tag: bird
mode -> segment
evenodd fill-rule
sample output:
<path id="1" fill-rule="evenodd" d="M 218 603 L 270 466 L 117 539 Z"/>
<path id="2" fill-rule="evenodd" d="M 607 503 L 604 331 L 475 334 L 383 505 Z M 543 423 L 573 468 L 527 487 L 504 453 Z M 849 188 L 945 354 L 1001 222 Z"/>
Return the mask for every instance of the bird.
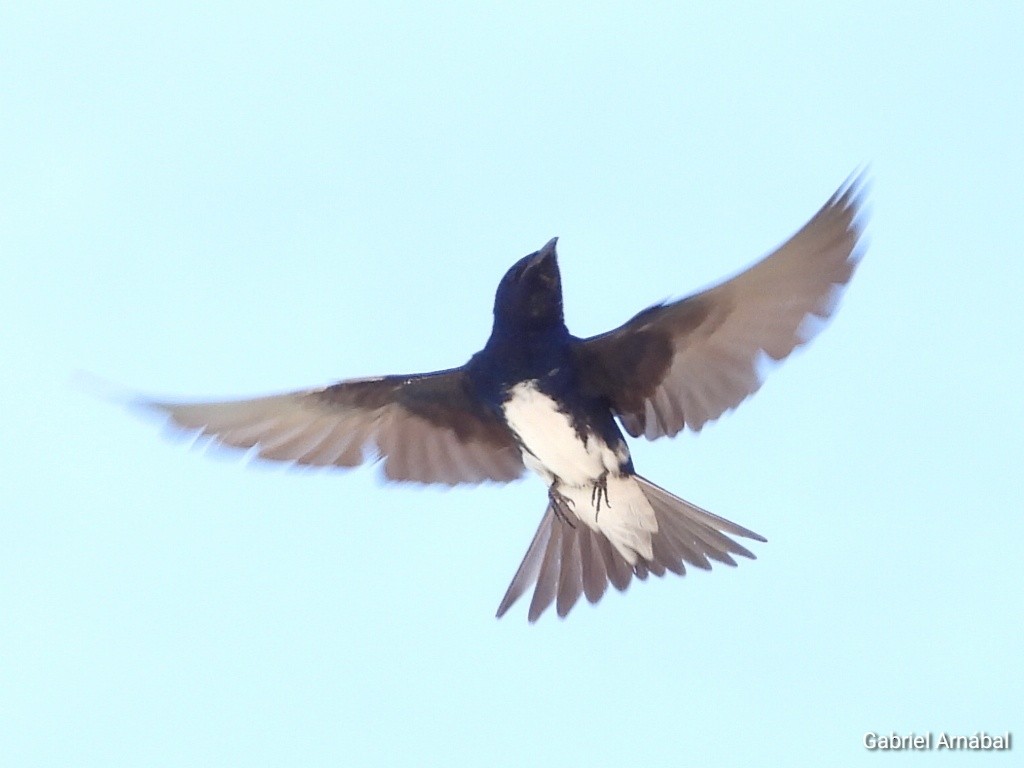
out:
<path id="1" fill-rule="evenodd" d="M 532 540 L 496 612 L 499 619 L 533 586 L 527 617 L 532 624 L 553 604 L 563 619 L 582 597 L 596 604 L 611 587 L 624 592 L 634 578 L 686 573 L 687 567 L 709 570 L 714 563 L 736 566 L 735 556 L 757 559 L 737 538 L 766 543 L 763 536 L 680 498 L 637 473 L 624 435 L 652 440 L 701 429 L 758 391 L 768 361 L 780 361 L 806 342 L 828 321 L 863 255 L 865 172 L 849 177 L 807 223 L 778 248 L 736 275 L 686 298 L 651 305 L 611 331 L 583 339 L 570 333 L 565 322 L 556 238 L 511 266 L 496 287 L 491 334 L 483 347 L 462 366 L 434 372 L 347 379 L 328 386 L 249 399 L 212 402 L 140 400 L 138 404 L 167 416 L 171 425 L 268 459 L 302 465 L 349 468 L 378 461 L 386 481 L 448 485 L 512 482 L 532 470 L 547 485 L 547 506 Z"/>

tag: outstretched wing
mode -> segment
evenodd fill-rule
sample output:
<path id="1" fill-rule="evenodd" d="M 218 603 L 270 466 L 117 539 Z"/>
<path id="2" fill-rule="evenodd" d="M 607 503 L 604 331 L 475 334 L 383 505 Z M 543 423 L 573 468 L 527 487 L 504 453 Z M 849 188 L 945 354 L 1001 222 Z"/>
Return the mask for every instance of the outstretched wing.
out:
<path id="1" fill-rule="evenodd" d="M 464 370 L 460 368 L 434 373 L 343 381 L 325 388 L 238 401 L 194 403 L 147 402 L 142 405 L 167 413 L 176 426 L 211 436 L 216 442 L 243 449 L 253 448 L 263 458 L 317 466 L 353 467 L 369 460 L 383 460 L 383 473 L 388 480 L 446 484 L 477 483 L 487 480 L 505 482 L 518 478 L 524 470 L 519 449 L 508 427 L 473 396 Z"/>
<path id="2" fill-rule="evenodd" d="M 797 234 L 760 262 L 717 286 L 674 303 L 650 307 L 613 331 L 582 341 L 576 348 L 590 393 L 609 399 L 626 430 L 633 436 L 645 435 L 648 439 L 675 435 L 686 427 L 696 431 L 737 405 L 760 388 L 759 365 L 765 355 L 777 362 L 808 341 L 835 310 L 840 292 L 850 279 L 861 255 L 862 207 L 866 184 L 863 174 L 848 181 Z"/>

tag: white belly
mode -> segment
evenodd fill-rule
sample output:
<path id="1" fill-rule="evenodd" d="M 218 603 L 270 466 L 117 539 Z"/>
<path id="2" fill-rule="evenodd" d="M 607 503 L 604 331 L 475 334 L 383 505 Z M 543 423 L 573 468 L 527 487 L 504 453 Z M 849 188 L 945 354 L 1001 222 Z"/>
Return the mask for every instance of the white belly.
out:
<path id="1" fill-rule="evenodd" d="M 512 388 L 511 397 L 503 406 L 504 416 L 524 447 L 523 460 L 527 467 L 541 475 L 550 484 L 557 479 L 561 485 L 589 487 L 605 473 L 618 474 L 622 462 L 628 459 L 628 450 L 624 447 L 617 453 L 595 434 L 587 434 L 583 440 L 573 426 L 568 416 L 559 410 L 553 399 L 537 390 L 536 381 L 527 381 Z"/>
<path id="2" fill-rule="evenodd" d="M 512 388 L 511 397 L 503 406 L 504 416 L 524 447 L 522 452 L 524 464 L 542 477 L 549 486 L 553 485 L 568 502 L 572 514 L 593 530 L 604 534 L 628 563 L 635 564 L 638 556 L 650 560 L 652 556 L 651 534 L 658 530 L 655 513 L 633 476 L 621 474 L 620 466 L 629 458 L 628 448 L 623 444 L 615 452 L 596 434 L 579 435 L 567 415 L 559 411 L 554 400 L 537 390 L 535 381 L 527 381 Z M 606 486 L 605 492 L 595 493 L 595 485 L 604 476 Z"/>

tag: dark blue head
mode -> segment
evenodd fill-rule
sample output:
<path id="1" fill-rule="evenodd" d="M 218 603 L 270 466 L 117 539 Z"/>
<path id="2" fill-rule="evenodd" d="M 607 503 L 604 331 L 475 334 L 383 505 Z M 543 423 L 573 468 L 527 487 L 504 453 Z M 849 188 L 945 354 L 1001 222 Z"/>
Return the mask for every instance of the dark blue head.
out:
<path id="1" fill-rule="evenodd" d="M 556 252 L 557 238 L 553 238 L 541 249 L 521 259 L 508 270 L 502 279 L 496 292 L 494 310 L 495 326 L 509 331 L 520 330 L 525 331 L 564 327 L 561 284 Z"/>

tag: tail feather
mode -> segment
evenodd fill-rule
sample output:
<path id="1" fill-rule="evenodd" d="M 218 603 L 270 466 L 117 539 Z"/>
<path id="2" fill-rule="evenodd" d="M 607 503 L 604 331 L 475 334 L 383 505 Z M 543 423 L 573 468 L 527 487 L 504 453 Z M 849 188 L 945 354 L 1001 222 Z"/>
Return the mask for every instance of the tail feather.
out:
<path id="1" fill-rule="evenodd" d="M 571 529 L 564 525 L 561 520 L 556 520 L 542 560 L 528 614 L 529 620 L 533 623 L 553 601 L 556 595 L 559 576 L 562 566 L 560 554 L 561 550 L 561 541 L 564 534 Z"/>
<path id="2" fill-rule="evenodd" d="M 676 521 L 672 518 L 666 518 L 660 528 L 661 534 L 658 538 L 667 542 L 673 549 L 673 553 L 678 555 L 681 562 L 702 570 L 711 570 L 712 564 L 703 553 L 700 544 L 694 541 L 692 536 Z"/>
<path id="3" fill-rule="evenodd" d="M 756 556 L 729 536 L 739 536 L 762 542 L 767 540 L 755 532 L 689 503 L 637 475 L 633 477 L 651 507 L 658 527 L 653 531 L 636 531 L 640 535 L 650 533 L 651 557 L 633 552 L 636 562 L 631 564 L 605 534 L 578 518 L 570 522 L 557 515 L 549 505 L 523 560 L 498 608 L 497 616 L 501 617 L 531 586 L 535 586 L 528 613 L 531 624 L 554 602 L 558 616 L 565 617 L 583 594 L 591 604 L 603 598 L 609 583 L 621 592 L 627 588 L 633 576 L 645 580 L 649 573 L 661 578 L 668 572 L 685 575 L 687 565 L 706 570 L 711 569 L 711 560 L 735 566 L 734 554 L 754 560 Z"/>
<path id="4" fill-rule="evenodd" d="M 628 587 L 633 573 L 632 568 L 628 561 L 624 559 L 614 547 L 606 536 L 592 533 L 590 537 L 597 545 L 602 555 L 608 572 L 609 580 L 618 591 L 623 591 Z"/>
<path id="5" fill-rule="evenodd" d="M 563 530 L 561 550 L 559 584 L 556 605 L 557 614 L 561 617 L 566 616 L 568 612 L 578 600 L 583 591 L 581 554 L 578 541 L 582 538 L 582 531 L 566 526 Z"/>
<path id="6" fill-rule="evenodd" d="M 592 536 L 578 536 L 582 573 L 583 587 L 587 600 L 591 603 L 596 603 L 603 595 L 606 590 L 609 578 L 602 553 L 598 544 Z"/>
<path id="7" fill-rule="evenodd" d="M 549 542 L 555 518 L 550 504 L 514 577 L 507 590 L 497 611 L 496 615 L 499 619 L 538 578 L 541 562 Z"/>

